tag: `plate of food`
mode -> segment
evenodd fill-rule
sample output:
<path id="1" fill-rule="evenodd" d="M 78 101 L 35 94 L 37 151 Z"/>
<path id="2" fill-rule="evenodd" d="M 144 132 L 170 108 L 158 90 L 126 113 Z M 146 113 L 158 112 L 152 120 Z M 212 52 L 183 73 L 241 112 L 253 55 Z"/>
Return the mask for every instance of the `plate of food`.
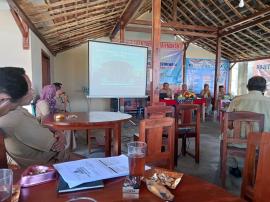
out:
<path id="1" fill-rule="evenodd" d="M 183 176 L 183 173 L 178 172 L 170 171 L 166 169 L 159 168 L 155 168 L 150 171 L 152 172 L 147 174 L 147 178 L 153 181 L 163 185 L 171 189 L 176 189 L 177 186 L 181 180 Z"/>
<path id="2" fill-rule="evenodd" d="M 21 179 L 21 186 L 23 187 L 27 187 L 43 183 L 56 179 L 56 170 L 52 167 L 39 165 L 35 165 L 27 168 L 23 173 Z"/>

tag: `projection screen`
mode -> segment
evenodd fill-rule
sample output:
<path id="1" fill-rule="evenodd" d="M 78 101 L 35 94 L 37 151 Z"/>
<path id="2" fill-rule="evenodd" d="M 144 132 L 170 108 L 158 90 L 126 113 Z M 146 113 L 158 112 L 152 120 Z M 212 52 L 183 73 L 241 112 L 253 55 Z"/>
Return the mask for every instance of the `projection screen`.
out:
<path id="1" fill-rule="evenodd" d="M 104 97 L 111 98 L 115 98 L 146 97 L 146 79 L 147 57 L 147 47 L 129 45 L 96 41 L 89 41 L 88 46 L 88 50 L 89 56 L 88 60 L 89 64 L 89 97 L 93 97 L 100 98 Z"/>

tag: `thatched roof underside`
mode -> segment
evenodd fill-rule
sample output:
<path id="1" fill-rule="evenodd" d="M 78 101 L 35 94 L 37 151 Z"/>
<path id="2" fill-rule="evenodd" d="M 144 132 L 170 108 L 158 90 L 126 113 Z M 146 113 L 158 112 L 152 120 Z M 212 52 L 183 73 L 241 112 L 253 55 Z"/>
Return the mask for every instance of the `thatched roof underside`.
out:
<path id="1" fill-rule="evenodd" d="M 163 22 L 170 22 L 176 19 L 176 21 L 185 25 L 192 25 L 210 27 L 215 27 L 217 31 L 208 32 L 204 31 L 197 31 L 198 33 L 217 34 L 222 35 L 221 46 L 222 57 L 235 61 L 258 58 L 270 57 L 270 1 L 266 0 L 245 0 L 245 7 L 239 8 L 239 0 L 177 0 L 176 16 L 174 12 L 173 0 L 162 0 L 161 15 Z M 105 36 L 110 36 L 116 25 L 119 21 L 128 4 L 131 0 L 31 0 L 7 0 L 15 2 L 18 6 L 31 22 L 40 34 L 48 44 L 51 50 L 55 53 L 63 51 L 83 43 L 90 39 L 94 39 Z M 197 45 L 211 52 L 215 53 L 216 49 L 216 38 L 212 37 L 196 37 L 181 35 L 187 41 L 191 41 Z M 134 16 L 137 17 L 144 13 L 152 9 L 151 0 L 144 0 L 144 4 L 140 7 Z M 172 28 L 176 31 L 188 31 L 184 28 Z M 257 13 L 262 13 L 256 17 Z M 248 19 L 251 16 L 255 17 Z"/>

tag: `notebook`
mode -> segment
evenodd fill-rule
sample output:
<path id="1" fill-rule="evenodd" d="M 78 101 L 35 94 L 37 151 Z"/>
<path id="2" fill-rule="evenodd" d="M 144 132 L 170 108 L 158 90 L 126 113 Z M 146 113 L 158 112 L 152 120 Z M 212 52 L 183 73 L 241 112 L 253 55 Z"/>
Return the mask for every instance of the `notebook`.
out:
<path id="1" fill-rule="evenodd" d="M 60 175 L 59 180 L 58 187 L 57 189 L 58 193 L 65 193 L 77 191 L 91 189 L 101 188 L 104 187 L 104 184 L 102 180 L 100 180 L 92 182 L 84 183 L 72 188 L 69 188 L 68 184 L 64 181 L 64 180 Z"/>

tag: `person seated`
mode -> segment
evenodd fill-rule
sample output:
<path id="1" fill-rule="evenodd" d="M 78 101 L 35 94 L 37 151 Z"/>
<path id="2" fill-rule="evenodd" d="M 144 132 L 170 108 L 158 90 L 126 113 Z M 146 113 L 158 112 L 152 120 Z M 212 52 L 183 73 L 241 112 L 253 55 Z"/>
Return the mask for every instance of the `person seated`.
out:
<path id="1" fill-rule="evenodd" d="M 44 119 L 42 118 L 48 115 L 48 114 L 56 112 L 56 107 L 55 109 L 56 103 L 55 97 L 56 93 L 56 89 L 54 85 L 48 85 L 44 86 L 41 92 L 40 99 L 37 101 L 36 106 L 36 117 L 41 120 Z"/>
<path id="2" fill-rule="evenodd" d="M 33 97 L 30 80 L 25 73 L 17 74 L 14 73 L 15 69 L 11 67 L 6 67 L 4 72 L 0 67 L 0 94 L 4 93 L 10 96 L 11 101 L 17 106 L 14 110 L 9 112 L 0 118 L 0 127 L 5 133 L 4 139 L 7 152 L 12 159 L 20 166 L 23 168 L 33 165 L 44 164 L 51 164 L 68 160 L 70 155 L 69 150 L 65 149 L 66 141 L 64 134 L 60 131 L 51 132 L 48 128 L 43 127 L 34 116 L 33 116 L 25 109 L 21 107 L 30 103 Z M 27 90 L 20 99 L 18 99 L 25 90 L 25 87 Z"/>
<path id="3" fill-rule="evenodd" d="M 62 87 L 62 83 L 56 82 L 52 84 L 56 87 L 56 93 L 55 98 L 56 102 L 56 106 L 55 106 L 57 110 L 61 112 L 65 112 L 67 111 L 67 107 L 69 102 L 68 97 L 64 91 L 63 91 Z"/>
<path id="4" fill-rule="evenodd" d="M 201 97 L 206 99 L 206 114 L 209 115 L 210 115 L 210 114 L 212 110 L 212 106 L 211 102 L 212 100 L 210 91 L 209 86 L 209 84 L 204 84 L 204 88 L 200 93 Z"/>
<path id="5" fill-rule="evenodd" d="M 192 92 L 188 90 L 187 85 L 188 84 L 182 84 L 182 89 L 176 93 L 176 95 L 177 99 L 186 98 L 196 98 L 196 95 Z"/>
<path id="6" fill-rule="evenodd" d="M 220 100 L 224 99 L 225 94 L 226 96 L 225 90 L 223 85 L 220 85 L 219 87 L 218 96 L 218 100 Z"/>
<path id="7" fill-rule="evenodd" d="M 28 90 L 28 87 L 26 82 L 19 80 L 15 82 L 8 82 L 9 77 L 4 76 L 8 73 L 13 76 L 14 74 L 15 76 L 13 77 L 17 77 L 25 74 L 25 70 L 23 68 L 11 67 L 0 67 L 0 116 L 2 116 L 13 110 L 17 108 L 19 104 L 19 100 L 24 96 L 25 96 Z M 21 89 L 16 89 L 17 85 L 21 86 Z M 14 89 L 13 91 L 7 90 L 5 89 Z M 9 84 L 8 86 L 6 85 Z"/>
<path id="8" fill-rule="evenodd" d="M 165 82 L 164 84 L 163 82 L 163 87 L 160 91 L 159 93 L 161 94 L 165 94 L 166 92 L 167 98 L 172 98 L 172 91 L 169 87 L 169 83 Z"/>
<path id="9" fill-rule="evenodd" d="M 188 92 L 187 84 L 182 84 L 182 87 L 180 91 L 179 90 L 179 95 L 180 95 L 184 96 L 186 92 Z"/>
<path id="10" fill-rule="evenodd" d="M 270 98 L 263 95 L 266 89 L 266 81 L 264 77 L 259 76 L 255 76 L 251 78 L 250 78 L 247 85 L 248 90 L 248 94 L 246 94 L 239 96 L 235 97 L 231 102 L 227 110 L 228 112 L 239 111 L 247 111 L 264 114 L 265 115 L 264 124 L 264 132 L 270 132 Z"/>

